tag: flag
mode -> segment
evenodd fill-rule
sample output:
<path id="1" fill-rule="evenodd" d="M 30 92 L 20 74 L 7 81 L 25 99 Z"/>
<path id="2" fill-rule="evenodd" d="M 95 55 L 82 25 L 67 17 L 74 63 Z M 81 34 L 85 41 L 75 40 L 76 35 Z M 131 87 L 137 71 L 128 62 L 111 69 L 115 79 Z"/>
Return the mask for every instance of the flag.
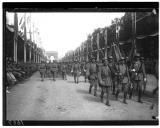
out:
<path id="1" fill-rule="evenodd" d="M 118 46 L 116 46 L 118 45 L 113 43 L 112 48 L 113 48 L 112 53 L 115 60 L 117 63 L 122 57 L 122 55 Z"/>
<path id="2" fill-rule="evenodd" d="M 23 15 L 20 20 L 19 25 L 18 23 L 19 27 L 19 30 L 24 33 L 25 22 L 25 18 L 24 15 Z"/>

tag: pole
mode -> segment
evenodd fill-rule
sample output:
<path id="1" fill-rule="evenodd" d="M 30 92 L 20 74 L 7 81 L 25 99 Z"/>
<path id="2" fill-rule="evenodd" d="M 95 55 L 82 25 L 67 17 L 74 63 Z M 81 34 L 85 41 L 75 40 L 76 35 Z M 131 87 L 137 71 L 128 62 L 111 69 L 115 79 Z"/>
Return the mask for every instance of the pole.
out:
<path id="1" fill-rule="evenodd" d="M 105 59 L 107 59 L 107 42 L 108 44 L 107 39 L 107 27 L 105 30 Z"/>
<path id="2" fill-rule="evenodd" d="M 134 12 L 133 15 L 133 40 L 135 49 L 134 50 L 135 54 L 137 52 L 136 41 L 136 12 Z"/>
<path id="3" fill-rule="evenodd" d="M 99 61 L 99 33 L 97 33 L 97 61 Z"/>
<path id="4" fill-rule="evenodd" d="M 18 30 L 18 17 L 17 13 L 14 13 L 14 62 L 18 63 L 17 62 L 17 44 Z"/>
<path id="5" fill-rule="evenodd" d="M 86 42 L 87 52 L 87 56 L 86 60 L 88 61 L 88 42 Z"/>
<path id="6" fill-rule="evenodd" d="M 26 39 L 27 41 L 26 32 L 26 14 L 24 14 L 24 38 L 25 36 L 24 41 L 24 63 L 26 63 L 26 42 L 27 44 Z"/>
<path id="7" fill-rule="evenodd" d="M 91 49 L 91 59 L 93 56 L 93 41 L 91 37 L 90 37 Z"/>
<path id="8" fill-rule="evenodd" d="M 132 57 L 134 57 L 134 55 L 137 51 L 136 42 L 136 12 L 132 12 L 134 13 L 131 13 L 132 23 L 132 48 L 129 55 L 129 60 L 132 61 Z"/>

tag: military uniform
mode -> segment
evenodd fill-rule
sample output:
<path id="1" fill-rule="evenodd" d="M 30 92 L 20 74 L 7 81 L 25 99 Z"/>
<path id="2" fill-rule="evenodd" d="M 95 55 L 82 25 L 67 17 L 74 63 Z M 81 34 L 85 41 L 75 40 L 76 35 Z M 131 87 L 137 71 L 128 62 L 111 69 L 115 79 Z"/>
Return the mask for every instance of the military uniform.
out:
<path id="1" fill-rule="evenodd" d="M 98 68 L 97 70 L 97 63 L 96 65 L 95 60 L 96 59 L 92 58 L 92 63 L 90 64 L 89 71 L 89 78 L 88 76 L 90 84 L 89 91 L 90 94 L 93 86 L 94 86 L 94 96 L 96 96 L 97 87 L 98 83 L 98 77 L 97 72 Z"/>
<path id="2" fill-rule="evenodd" d="M 58 67 L 57 63 L 53 62 L 51 65 L 51 72 L 53 77 L 53 81 L 55 81 L 56 74 L 58 69 Z"/>
<path id="3" fill-rule="evenodd" d="M 76 82 L 78 85 L 79 80 L 80 66 L 78 62 L 76 60 L 73 66 L 73 70 L 72 68 L 74 77 L 75 84 Z"/>
<path id="4" fill-rule="evenodd" d="M 124 96 L 123 103 L 127 103 L 126 100 L 127 95 L 129 87 L 130 82 L 129 71 L 128 73 L 128 68 L 125 62 L 122 62 L 122 61 L 126 60 L 124 58 L 119 61 L 123 63 L 118 64 L 120 65 L 118 65 L 119 70 L 118 79 L 118 83 L 116 89 L 116 98 L 118 101 L 118 96 L 120 92 L 121 88 L 124 94 Z"/>
<path id="5" fill-rule="evenodd" d="M 89 62 L 86 62 L 84 66 L 84 71 L 85 83 L 89 75 L 89 69 L 90 65 Z"/>
<path id="6" fill-rule="evenodd" d="M 110 68 L 111 72 L 112 84 L 112 93 L 114 96 L 115 92 L 115 87 L 117 84 L 118 80 L 118 76 L 117 71 L 118 73 L 117 65 L 114 63 L 113 58 L 114 57 L 110 56 L 108 57 L 109 63 L 110 64 L 108 64 Z"/>
<path id="7" fill-rule="evenodd" d="M 65 64 L 62 64 L 61 68 L 62 76 L 63 79 L 67 79 L 66 76 L 66 72 L 67 68 Z"/>
<path id="8" fill-rule="evenodd" d="M 46 64 L 46 73 L 47 77 L 50 77 L 50 63 Z"/>
<path id="9" fill-rule="evenodd" d="M 133 65 L 132 68 L 132 74 L 133 88 L 135 88 L 136 88 L 136 84 L 137 85 L 138 93 L 138 102 L 141 102 L 142 104 L 141 98 L 142 94 L 142 90 L 144 83 L 146 80 L 146 75 L 145 71 L 144 62 L 143 64 L 140 60 L 140 55 L 138 54 L 135 56 L 137 59 Z M 130 93 L 130 97 L 131 99 L 132 95 L 133 90 L 132 88 L 132 91 Z"/>
<path id="10" fill-rule="evenodd" d="M 106 60 L 104 60 L 104 65 L 103 66 L 99 68 L 98 75 L 98 79 L 99 85 L 101 88 L 101 102 L 103 102 L 104 91 L 105 92 L 107 93 L 107 98 L 106 105 L 110 106 L 109 102 L 110 88 L 112 86 L 112 82 L 111 73 L 110 69 L 108 65 L 108 61 Z"/>
<path id="11" fill-rule="evenodd" d="M 41 76 L 41 80 L 44 81 L 45 74 L 46 70 L 46 67 L 44 63 L 42 63 L 39 68 L 39 71 Z"/>
<path id="12" fill-rule="evenodd" d="M 157 81 L 159 80 L 159 67 L 158 67 L 158 60 L 156 61 L 156 65 L 155 65 L 155 75 L 157 79 Z M 153 90 L 153 97 L 158 90 L 159 87 L 157 83 L 157 87 Z M 157 82 L 158 83 L 158 82 Z"/>

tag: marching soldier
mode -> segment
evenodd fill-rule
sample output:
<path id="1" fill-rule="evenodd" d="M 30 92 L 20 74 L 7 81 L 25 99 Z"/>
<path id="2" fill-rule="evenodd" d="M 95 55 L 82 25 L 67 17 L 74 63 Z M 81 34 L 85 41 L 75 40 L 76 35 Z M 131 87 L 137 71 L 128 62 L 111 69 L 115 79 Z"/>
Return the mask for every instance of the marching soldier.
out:
<path id="1" fill-rule="evenodd" d="M 115 87 L 118 81 L 117 82 L 118 78 L 117 73 L 118 72 L 117 67 L 118 66 L 114 63 L 113 58 L 114 57 L 110 56 L 108 58 L 109 63 L 108 61 L 109 64 L 108 64 L 110 68 L 111 72 L 112 84 L 112 94 L 115 95 Z"/>
<path id="2" fill-rule="evenodd" d="M 89 75 L 89 71 L 90 63 L 89 64 L 88 59 L 85 63 L 84 67 L 84 71 L 85 83 Z"/>
<path id="3" fill-rule="evenodd" d="M 46 77 L 49 77 L 50 71 L 50 63 L 47 63 L 46 66 Z"/>
<path id="4" fill-rule="evenodd" d="M 140 54 L 137 53 L 135 56 L 135 60 L 136 59 L 134 64 L 131 66 L 133 66 L 131 72 L 132 70 L 132 73 L 133 85 L 134 89 L 137 84 L 138 92 L 138 102 L 142 103 L 141 99 L 142 93 L 142 88 L 144 84 L 145 81 L 146 83 L 146 75 L 145 71 L 144 62 L 143 64 L 140 58 Z M 130 93 L 130 98 L 132 97 L 133 89 L 132 90 Z"/>
<path id="5" fill-rule="evenodd" d="M 68 79 L 66 77 L 66 72 L 67 68 L 65 63 L 61 63 L 63 64 L 60 66 L 62 66 L 61 70 L 62 72 L 62 76 L 63 80 L 64 80 Z"/>
<path id="6" fill-rule="evenodd" d="M 159 73 L 158 60 L 156 61 L 155 70 L 155 74 L 157 81 L 157 83 L 158 83 L 159 77 Z M 159 86 L 158 88 L 158 84 L 157 85 L 157 86 L 153 91 L 153 97 L 155 95 L 158 90 Z"/>
<path id="7" fill-rule="evenodd" d="M 90 81 L 89 93 L 91 93 L 92 88 L 94 85 L 94 96 L 96 96 L 97 87 L 98 83 L 98 78 L 97 73 L 98 69 L 97 71 L 97 65 L 95 61 L 95 58 L 92 58 L 92 63 L 90 64 L 89 71 L 89 83 Z"/>
<path id="8" fill-rule="evenodd" d="M 107 93 L 107 98 L 106 105 L 109 106 L 110 106 L 109 99 L 110 92 L 110 88 L 112 85 L 111 72 L 108 64 L 108 60 L 106 60 L 108 59 L 104 60 L 103 66 L 99 68 L 98 77 L 99 84 L 101 88 L 101 102 L 103 102 L 104 91 L 105 92 Z"/>
<path id="9" fill-rule="evenodd" d="M 75 60 L 75 62 L 73 66 L 72 70 L 74 77 L 75 84 L 76 82 L 78 85 L 79 81 L 79 76 L 80 70 L 80 66 L 77 60 Z"/>
<path id="10" fill-rule="evenodd" d="M 56 74 L 58 69 L 58 66 L 56 62 L 54 61 L 51 66 L 51 72 L 53 77 L 53 81 L 55 81 Z"/>
<path id="11" fill-rule="evenodd" d="M 126 99 L 129 87 L 130 82 L 129 71 L 128 73 L 128 68 L 125 62 L 125 58 L 121 58 L 121 61 L 120 59 L 118 67 L 119 69 L 118 78 L 118 82 L 116 90 L 116 100 L 118 100 L 118 96 L 120 92 L 121 88 L 122 89 L 124 96 L 123 103 L 127 104 Z"/>
<path id="12" fill-rule="evenodd" d="M 39 70 L 41 77 L 41 81 L 45 81 L 44 80 L 46 69 L 45 63 L 42 62 L 40 65 Z"/>

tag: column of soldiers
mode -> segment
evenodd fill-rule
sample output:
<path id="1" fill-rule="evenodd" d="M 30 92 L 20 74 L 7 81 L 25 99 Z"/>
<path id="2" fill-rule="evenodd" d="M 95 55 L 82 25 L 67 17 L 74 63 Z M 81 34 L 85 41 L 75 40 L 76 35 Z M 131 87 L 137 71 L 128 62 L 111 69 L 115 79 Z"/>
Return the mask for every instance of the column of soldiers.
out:
<path id="1" fill-rule="evenodd" d="M 127 58 L 123 58 L 123 57 L 117 62 L 114 60 L 112 56 L 110 56 L 107 58 L 97 63 L 95 60 L 95 58 L 92 58 L 90 63 L 89 64 L 87 60 L 84 67 L 84 74 L 85 82 L 87 78 L 88 79 L 90 84 L 89 91 L 90 94 L 92 92 L 92 88 L 94 88 L 94 96 L 96 96 L 97 88 L 98 87 L 102 88 L 101 89 L 101 93 L 100 98 L 101 96 L 101 102 L 103 102 L 103 97 L 105 92 L 107 96 L 106 105 L 110 106 L 109 100 L 110 98 L 110 93 L 112 90 L 112 94 L 115 95 L 115 99 L 118 100 L 120 92 L 121 93 L 123 93 L 123 103 L 127 104 L 127 96 L 128 94 L 130 99 L 131 99 L 134 92 L 137 92 L 138 94 L 138 102 L 142 103 L 142 99 L 141 98 L 146 85 L 146 78 L 145 67 L 143 62 L 144 58 L 139 56 L 141 55 L 137 53 L 134 58 L 134 62 L 129 67 L 127 64 Z"/>
<path id="2" fill-rule="evenodd" d="M 103 59 L 98 62 L 96 62 L 94 57 L 91 58 L 90 62 L 88 61 L 81 63 L 77 60 L 73 62 L 68 63 L 64 62 L 60 63 L 55 62 L 47 64 L 41 64 L 42 68 L 40 68 L 41 75 L 43 81 L 43 79 L 45 75 L 45 70 L 48 70 L 52 75 L 54 82 L 55 80 L 56 74 L 59 72 L 63 80 L 67 79 L 66 75 L 72 73 L 72 74 L 74 78 L 74 81 L 77 85 L 79 82 L 79 77 L 80 75 L 84 75 L 84 81 L 87 82 L 87 78 L 90 84 L 89 89 L 89 93 L 91 94 L 92 93 L 92 89 L 94 89 L 94 96 L 97 96 L 97 88 L 101 88 L 101 95 L 100 93 L 101 102 L 103 102 L 105 92 L 107 96 L 106 105 L 110 106 L 110 101 L 109 103 L 111 92 L 113 96 L 114 95 L 116 100 L 118 101 L 120 93 L 124 94 L 123 95 L 123 103 L 127 105 L 127 98 L 128 96 L 130 100 L 135 92 L 136 93 L 138 94 L 138 102 L 143 103 L 141 98 L 144 91 L 146 87 L 146 80 L 147 82 L 145 70 L 144 59 L 145 58 L 141 57 L 139 53 L 137 53 L 134 58 L 133 62 L 129 65 L 128 62 L 128 58 L 126 57 L 127 58 L 122 57 L 119 61 L 116 61 L 111 55 L 107 58 Z M 154 91 L 158 90 L 156 88 Z"/>
<path id="3" fill-rule="evenodd" d="M 67 75 L 66 77 L 67 69 L 67 64 L 65 62 L 59 63 L 57 61 L 53 61 L 51 64 L 51 62 L 47 63 L 43 62 L 39 65 L 39 70 L 41 77 L 41 81 L 44 81 L 45 76 L 46 77 L 50 77 L 50 75 L 53 79 L 53 81 L 56 81 L 56 77 L 59 75 L 61 76 L 63 80 L 67 80 Z"/>

